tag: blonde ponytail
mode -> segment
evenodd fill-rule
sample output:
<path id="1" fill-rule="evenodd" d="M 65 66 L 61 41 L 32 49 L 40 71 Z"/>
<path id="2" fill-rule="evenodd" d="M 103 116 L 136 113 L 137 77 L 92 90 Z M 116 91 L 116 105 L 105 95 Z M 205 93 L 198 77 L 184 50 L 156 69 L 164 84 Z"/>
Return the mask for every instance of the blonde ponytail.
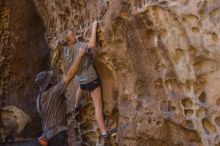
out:
<path id="1" fill-rule="evenodd" d="M 60 40 L 57 40 L 55 44 L 55 46 L 52 51 L 52 64 L 56 64 L 56 65 L 60 66 L 61 62 L 62 55 L 63 51 L 63 46 Z"/>

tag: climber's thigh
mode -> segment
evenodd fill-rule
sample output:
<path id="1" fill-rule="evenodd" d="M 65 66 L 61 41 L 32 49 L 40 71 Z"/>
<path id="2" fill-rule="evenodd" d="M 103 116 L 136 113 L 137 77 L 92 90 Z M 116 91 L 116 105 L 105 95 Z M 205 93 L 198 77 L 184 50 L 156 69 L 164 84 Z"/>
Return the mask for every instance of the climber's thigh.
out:
<path id="1" fill-rule="evenodd" d="M 49 140 L 49 146 L 68 146 L 67 137 L 67 135 L 65 131 L 61 132 L 57 134 L 52 138 Z"/>
<path id="2" fill-rule="evenodd" d="M 94 89 L 91 93 L 92 98 L 96 109 L 98 109 L 102 108 L 102 99 L 101 88 L 99 85 L 98 87 Z"/>

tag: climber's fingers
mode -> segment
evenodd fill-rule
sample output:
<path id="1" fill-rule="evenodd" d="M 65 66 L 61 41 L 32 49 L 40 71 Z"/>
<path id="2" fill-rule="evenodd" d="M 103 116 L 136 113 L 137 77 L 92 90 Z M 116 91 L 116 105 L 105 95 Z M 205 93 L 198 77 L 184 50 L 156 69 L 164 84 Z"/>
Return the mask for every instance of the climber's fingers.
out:
<path id="1" fill-rule="evenodd" d="M 85 36 L 89 29 L 87 26 L 84 31 L 83 36 Z"/>

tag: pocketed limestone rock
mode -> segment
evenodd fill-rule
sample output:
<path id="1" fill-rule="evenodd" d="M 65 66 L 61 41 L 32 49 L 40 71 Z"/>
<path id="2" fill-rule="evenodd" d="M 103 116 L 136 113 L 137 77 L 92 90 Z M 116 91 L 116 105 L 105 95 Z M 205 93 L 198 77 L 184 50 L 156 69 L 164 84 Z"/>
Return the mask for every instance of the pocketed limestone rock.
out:
<path id="1" fill-rule="evenodd" d="M 178 145 L 185 146 L 215 146 L 220 144 L 220 97 L 219 88 L 220 43 L 219 39 L 220 31 L 220 1 L 216 0 L 98 0 L 82 0 L 78 1 L 68 0 L 64 1 L 58 0 L 33 0 L 38 14 L 43 22 L 47 44 L 51 49 L 52 64 L 57 64 L 63 70 L 62 49 L 56 48 L 55 45 L 61 33 L 65 30 L 73 28 L 83 35 L 88 30 L 83 39 L 88 40 L 91 30 L 91 24 L 94 20 L 98 20 L 99 24 L 97 32 L 97 48 L 98 52 L 95 62 L 95 66 L 102 82 L 103 100 L 105 118 L 105 122 L 108 128 L 117 127 L 119 130 L 116 136 L 111 139 L 111 145 L 128 146 L 174 146 Z M 73 128 L 71 140 L 75 140 L 82 145 L 87 145 L 96 146 L 100 145 L 99 140 L 100 132 L 94 117 L 94 106 L 89 94 L 85 94 L 81 111 L 74 121 L 76 125 L 75 134 Z M 7 24 L 7 18 L 8 14 L 6 9 L 2 9 L 2 17 L 6 22 L 0 26 L 6 28 Z M 71 110 L 74 100 L 76 85 L 72 90 L 72 99 L 69 109 Z M 1 102 L 7 103 L 7 100 L 1 98 Z M 8 81 L 8 78 L 4 78 L 4 83 Z M 3 67 L 8 69 L 7 64 Z M 21 105 L 29 104 L 26 102 Z M 6 37 L 10 34 L 6 33 Z M 7 75 L 6 71 L 3 75 Z"/>
<path id="2" fill-rule="evenodd" d="M 1 139 L 2 139 L 4 143 L 4 141 L 11 136 L 12 137 L 19 134 L 24 128 L 26 125 L 26 124 L 30 122 L 31 120 L 30 116 L 28 116 L 25 112 L 13 105 L 9 105 L 11 106 L 4 107 L 1 111 L 0 113 L 1 117 L 1 125 L 0 129 L 1 133 Z"/>

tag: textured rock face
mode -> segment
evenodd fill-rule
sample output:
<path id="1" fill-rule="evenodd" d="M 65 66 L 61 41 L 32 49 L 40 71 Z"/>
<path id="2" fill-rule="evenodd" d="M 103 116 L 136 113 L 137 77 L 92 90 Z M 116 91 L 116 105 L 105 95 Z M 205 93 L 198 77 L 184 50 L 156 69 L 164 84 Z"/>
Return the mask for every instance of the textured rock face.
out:
<path id="1" fill-rule="evenodd" d="M 218 32 L 220 16 L 219 10 L 220 2 L 216 0 L 207 1 L 205 0 L 196 1 L 182 0 L 162 1 L 156 0 L 152 1 L 148 0 L 142 1 L 120 1 L 116 0 L 108 1 L 67 1 L 64 3 L 58 0 L 54 1 L 47 0 L 41 1 L 36 0 L 35 4 L 47 28 L 48 35 L 50 39 L 49 42 L 52 46 L 60 33 L 65 29 L 80 26 L 84 28 L 94 20 L 101 20 L 98 35 L 100 48 L 96 66 L 102 80 L 103 85 L 105 112 L 108 126 L 118 126 L 119 130 L 117 137 L 117 141 L 118 145 L 215 145 L 219 143 L 219 117 L 218 113 L 219 107 L 219 92 L 218 88 L 219 62 L 219 32 Z M 90 109 L 91 107 L 88 102 L 82 113 L 82 128 L 85 141 L 95 144 L 97 127 L 91 118 L 93 114 Z"/>
<path id="2" fill-rule="evenodd" d="M 1 121 L 3 129 L 0 130 L 2 134 L 1 136 L 15 135 L 20 133 L 24 128 L 29 121 L 30 123 L 31 118 L 26 114 L 22 111 L 16 107 L 14 106 L 6 106 L 8 107 L 4 107 L 1 112 Z M 8 137 L 1 137 L 1 139 L 5 139 Z"/>
<path id="3" fill-rule="evenodd" d="M 47 46 L 44 36 L 44 27 L 42 22 L 40 18 L 36 12 L 35 7 L 32 1 L 27 0 L 19 1 L 15 1 L 1 0 L 0 5 L 0 116 L 1 114 L 0 121 L 0 129 L 6 129 L 0 132 L 0 142 L 7 140 L 9 141 L 27 139 L 35 137 L 39 135 L 41 122 L 36 112 L 35 103 L 36 98 L 37 94 L 37 89 L 35 84 L 34 86 L 34 80 L 35 76 L 39 71 L 47 69 L 49 66 L 49 56 L 50 50 Z M 6 113 L 4 109 L 9 106 L 12 107 L 17 107 L 15 108 L 9 108 Z M 19 128 L 21 130 L 16 130 L 18 125 L 22 125 L 23 128 Z M 16 112 L 27 114 L 28 118 L 23 114 L 19 114 Z M 7 122 L 10 121 L 11 125 Z M 12 132 L 14 128 L 15 132 Z"/>
<path id="4" fill-rule="evenodd" d="M 117 126 L 119 129 L 116 139 L 112 139 L 112 145 L 141 146 L 195 145 L 196 146 L 209 146 L 220 145 L 219 131 L 220 121 L 220 114 L 219 116 L 220 104 L 219 79 L 220 73 L 219 68 L 220 62 L 219 55 L 220 2 L 219 0 L 169 0 L 108 0 L 75 1 L 69 0 L 64 1 L 56 0 L 43 0 L 45 1 L 34 0 L 37 10 L 43 21 L 46 28 L 46 35 L 47 41 L 51 48 L 54 48 L 55 43 L 62 31 L 71 28 L 75 28 L 85 30 L 95 19 L 100 21 L 98 32 L 98 38 L 99 50 L 96 61 L 96 67 L 102 81 L 104 106 L 107 127 L 113 127 Z M 79 116 L 77 115 L 78 126 L 76 135 L 77 141 L 91 145 L 98 145 L 98 141 L 99 131 L 94 116 L 94 108 L 91 99 L 88 95 L 83 101 L 83 108 Z M 62 59 L 58 56 L 55 62 L 62 66 Z M 55 53 L 51 55 L 56 55 L 57 50 L 53 50 Z"/>

